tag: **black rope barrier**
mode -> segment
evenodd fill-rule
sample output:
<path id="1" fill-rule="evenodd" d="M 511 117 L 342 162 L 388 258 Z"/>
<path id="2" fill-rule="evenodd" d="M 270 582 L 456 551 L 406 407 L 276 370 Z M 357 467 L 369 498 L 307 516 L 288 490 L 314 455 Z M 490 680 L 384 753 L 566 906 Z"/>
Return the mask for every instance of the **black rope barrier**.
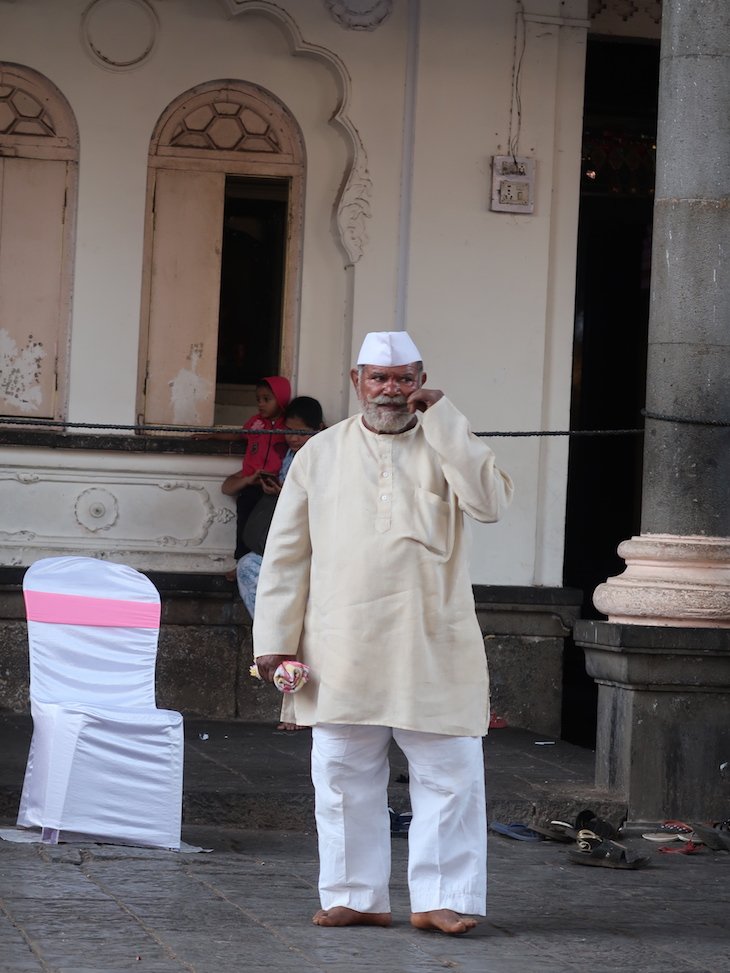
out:
<path id="1" fill-rule="evenodd" d="M 84 429 L 96 431 L 118 431 L 138 433 L 153 432 L 169 432 L 194 436 L 200 436 L 203 442 L 208 435 L 213 439 L 216 434 L 231 435 L 242 438 L 252 435 L 281 435 L 285 434 L 306 435 L 316 435 L 315 431 L 308 430 L 256 429 L 242 431 L 241 427 L 192 427 L 161 425 L 133 425 L 75 422 L 69 422 L 58 420 L 0 417 L 0 426 L 11 426 L 34 427 L 44 429 Z M 483 431 L 474 433 L 479 437 L 547 437 L 639 435 L 644 433 L 643 429 L 607 430 L 541 430 L 519 431 Z"/>
<path id="2" fill-rule="evenodd" d="M 509 437 L 521 438 L 534 437 L 574 437 L 644 435 L 644 429 L 618 429 L 616 430 L 545 430 L 523 431 L 492 431 L 476 432 L 475 436 L 488 438 Z"/>
<path id="3" fill-rule="evenodd" d="M 252 435 L 284 435 L 283 429 L 253 429 L 242 431 L 241 426 L 231 427 L 219 426 L 213 427 L 142 424 L 127 425 L 121 424 L 81 422 L 20 417 L 0 417 L 0 430 L 3 426 L 20 427 L 32 427 L 40 429 L 84 430 L 126 432 L 137 434 L 152 432 L 166 432 L 200 437 L 202 442 L 209 437 L 213 439 L 218 435 L 241 437 Z M 474 434 L 479 437 L 496 438 L 621 436 L 643 435 L 645 431 L 642 427 L 641 428 L 610 429 L 526 430 L 509 431 L 499 430 L 481 431 Z M 664 414 L 642 409 L 641 415 L 656 421 L 726 428 L 730 423 L 722 420 L 707 420 Z M 292 430 L 287 433 L 299 435 L 315 435 L 311 430 Z"/>

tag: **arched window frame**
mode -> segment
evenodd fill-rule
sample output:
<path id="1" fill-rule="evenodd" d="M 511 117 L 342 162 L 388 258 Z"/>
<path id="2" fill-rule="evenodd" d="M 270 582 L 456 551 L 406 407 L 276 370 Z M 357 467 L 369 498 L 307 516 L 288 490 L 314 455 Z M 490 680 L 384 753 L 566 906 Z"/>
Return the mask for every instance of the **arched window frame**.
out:
<path id="1" fill-rule="evenodd" d="M 222 229 L 222 189 L 226 176 L 286 179 L 289 185 L 288 227 L 282 310 L 282 334 L 279 372 L 293 378 L 297 342 L 304 203 L 305 149 L 301 130 L 293 115 L 275 95 L 254 83 L 227 80 L 210 82 L 185 92 L 168 106 L 155 127 L 150 144 L 147 187 L 138 398 L 138 423 L 150 425 L 213 425 L 215 400 L 215 350 L 217 343 L 217 299 L 220 276 L 220 233 Z M 208 221 L 202 211 L 191 215 L 199 221 L 190 252 L 184 252 L 189 241 L 179 234 L 167 244 L 160 226 L 160 204 L 166 183 L 190 201 L 200 192 L 218 200 Z M 209 269 L 198 276 L 205 279 L 206 296 L 185 294 L 185 273 L 178 274 L 173 299 L 184 315 L 198 312 L 202 319 L 199 329 L 192 318 L 184 328 L 165 308 L 161 295 L 171 282 L 160 284 L 157 279 L 167 270 L 169 279 L 173 245 L 183 266 L 207 259 Z M 229 106 L 231 115 L 248 113 L 253 127 L 266 131 L 266 137 L 244 136 L 237 145 L 220 110 L 203 131 L 207 111 L 213 106 Z M 185 376 L 183 393 L 189 398 L 180 409 L 175 389 L 181 375 Z M 215 121 L 221 123 L 219 136 L 214 130 Z"/>
<path id="2" fill-rule="evenodd" d="M 79 131 L 72 109 L 60 90 L 47 78 L 29 67 L 0 61 L 0 415 L 62 420 L 67 409 L 72 280 L 78 186 Z"/>

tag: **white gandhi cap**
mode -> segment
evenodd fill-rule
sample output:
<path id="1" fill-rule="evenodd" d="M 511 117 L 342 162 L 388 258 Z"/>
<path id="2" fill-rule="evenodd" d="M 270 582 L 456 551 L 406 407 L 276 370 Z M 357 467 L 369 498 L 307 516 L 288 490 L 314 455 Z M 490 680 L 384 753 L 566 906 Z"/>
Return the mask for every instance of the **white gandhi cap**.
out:
<path id="1" fill-rule="evenodd" d="M 410 364 L 423 359 L 411 337 L 403 330 L 393 332 L 371 332 L 366 335 L 357 358 L 357 365 L 397 366 Z"/>

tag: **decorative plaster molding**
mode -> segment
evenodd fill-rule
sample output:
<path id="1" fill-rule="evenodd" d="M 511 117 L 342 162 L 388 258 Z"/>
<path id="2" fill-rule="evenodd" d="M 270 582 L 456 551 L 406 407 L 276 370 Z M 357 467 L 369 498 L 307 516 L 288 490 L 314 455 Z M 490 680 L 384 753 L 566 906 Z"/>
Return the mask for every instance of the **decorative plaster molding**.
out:
<path id="1" fill-rule="evenodd" d="M 116 71 L 125 71 L 139 67 L 150 58 L 158 42 L 160 26 L 156 13 L 146 0 L 93 0 L 84 12 L 81 19 L 81 35 L 82 45 L 94 61 L 105 69 Z"/>
<path id="2" fill-rule="evenodd" d="M 219 493 L 219 474 L 166 476 L 164 470 L 153 462 L 146 462 L 146 472 L 99 469 L 92 453 L 74 456 L 72 466 L 48 467 L 46 459 L 33 469 L 13 470 L 11 455 L 0 469 L 0 564 L 29 564 L 41 557 L 70 552 L 117 559 L 147 569 L 190 571 L 225 570 L 231 563 L 234 538 L 235 507 Z M 222 496 L 220 505 L 212 498 Z"/>
<path id="3" fill-rule="evenodd" d="M 621 543 L 617 551 L 626 562 L 626 570 L 619 576 L 610 579 L 596 588 L 593 597 L 594 606 L 608 617 L 609 622 L 653 626 L 730 628 L 730 538 L 692 536 L 688 537 L 654 534 L 634 537 Z"/>
<path id="4" fill-rule="evenodd" d="M 392 14 L 393 4 L 392 0 L 323 0 L 333 20 L 345 29 L 371 31 L 376 29 Z"/>
<path id="5" fill-rule="evenodd" d="M 372 195 L 372 181 L 368 171 L 365 150 L 361 147 L 360 158 L 352 168 L 337 203 L 337 223 L 342 244 L 352 265 L 362 257 L 368 242 L 367 229 L 367 221 L 372 215 L 371 199 Z"/>
<path id="6" fill-rule="evenodd" d="M 76 500 L 74 510 L 77 523 L 93 533 L 107 530 L 117 522 L 119 514 L 119 505 L 116 497 L 107 490 L 99 488 L 90 488 L 80 493 Z"/>
<path id="7" fill-rule="evenodd" d="M 348 265 L 355 264 L 362 256 L 367 243 L 366 222 L 371 216 L 372 181 L 368 169 L 367 153 L 357 129 L 348 114 L 351 91 L 351 79 L 345 64 L 337 54 L 325 46 L 311 43 L 305 40 L 297 23 L 289 12 L 270 0 L 220 0 L 230 17 L 245 13 L 259 13 L 279 21 L 285 27 L 294 54 L 314 57 L 325 62 L 333 71 L 340 89 L 340 102 L 330 121 L 344 130 L 352 148 L 352 162 L 335 205 L 336 221 L 340 243 L 348 257 Z"/>
<path id="8" fill-rule="evenodd" d="M 37 536 L 34 532 L 26 530 L 10 531 L 0 530 L 0 539 L 12 539 L 14 542 L 21 541 L 27 542 L 35 540 Z M 14 561 L 12 563 L 19 563 Z"/>
<path id="9" fill-rule="evenodd" d="M 192 483 L 188 481 L 166 481 L 159 484 L 160 489 L 167 491 L 187 490 L 196 491 L 205 511 L 205 515 L 200 524 L 198 532 L 192 536 L 183 538 L 170 535 L 161 535 L 155 538 L 156 543 L 165 546 L 174 546 L 185 547 L 198 546 L 204 542 L 213 523 L 228 523 L 236 517 L 232 511 L 225 509 L 218 509 L 214 507 L 207 489 L 204 485 Z"/>

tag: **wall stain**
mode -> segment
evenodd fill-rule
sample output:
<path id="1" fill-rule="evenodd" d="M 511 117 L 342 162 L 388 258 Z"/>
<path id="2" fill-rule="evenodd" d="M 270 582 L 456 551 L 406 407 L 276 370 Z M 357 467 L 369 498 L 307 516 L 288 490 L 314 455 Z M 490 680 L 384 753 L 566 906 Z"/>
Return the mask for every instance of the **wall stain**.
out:
<path id="1" fill-rule="evenodd" d="M 41 385 L 41 362 L 46 356 L 41 343 L 29 335 L 24 347 L 20 348 L 11 334 L 4 328 L 0 328 L 0 395 L 6 405 L 19 409 L 23 412 L 31 412 L 38 411 L 42 405 L 43 393 Z"/>
<path id="2" fill-rule="evenodd" d="M 198 365 L 202 357 L 204 347 L 202 343 L 195 343 L 190 346 L 190 351 L 187 357 L 191 368 L 181 369 L 169 384 L 173 411 L 173 420 L 174 424 L 193 425 L 201 422 L 198 404 L 209 400 L 212 390 L 212 383 L 197 373 Z"/>

